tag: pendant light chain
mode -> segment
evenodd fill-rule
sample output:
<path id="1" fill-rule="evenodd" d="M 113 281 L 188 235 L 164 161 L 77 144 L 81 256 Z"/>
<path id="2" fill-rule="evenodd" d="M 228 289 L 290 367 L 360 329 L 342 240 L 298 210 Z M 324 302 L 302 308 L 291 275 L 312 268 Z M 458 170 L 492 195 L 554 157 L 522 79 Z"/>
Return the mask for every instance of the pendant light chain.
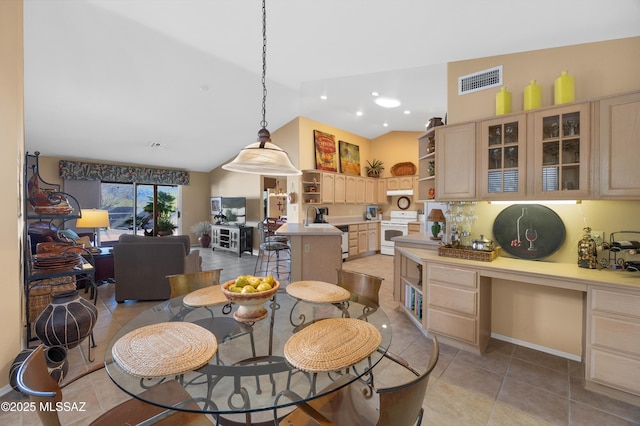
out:
<path id="1" fill-rule="evenodd" d="M 262 128 L 266 129 L 267 125 L 266 116 L 266 98 L 267 94 L 266 83 L 266 50 L 267 46 L 266 25 L 266 0 L 262 0 L 262 25 L 263 39 L 262 62 L 262 86 L 263 90 L 262 105 L 262 120 L 260 124 Z"/>

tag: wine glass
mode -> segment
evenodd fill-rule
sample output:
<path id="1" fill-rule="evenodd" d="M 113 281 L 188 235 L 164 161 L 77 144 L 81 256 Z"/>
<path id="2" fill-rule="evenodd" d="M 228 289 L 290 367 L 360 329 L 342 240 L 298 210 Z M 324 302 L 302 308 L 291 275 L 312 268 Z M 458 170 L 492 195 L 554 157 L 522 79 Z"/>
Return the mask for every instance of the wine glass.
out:
<path id="1" fill-rule="evenodd" d="M 538 235 L 536 230 L 532 228 L 527 228 L 525 232 L 525 237 L 528 242 L 529 240 L 529 246 L 528 250 L 531 251 L 535 250 L 533 242 L 537 239 Z"/>

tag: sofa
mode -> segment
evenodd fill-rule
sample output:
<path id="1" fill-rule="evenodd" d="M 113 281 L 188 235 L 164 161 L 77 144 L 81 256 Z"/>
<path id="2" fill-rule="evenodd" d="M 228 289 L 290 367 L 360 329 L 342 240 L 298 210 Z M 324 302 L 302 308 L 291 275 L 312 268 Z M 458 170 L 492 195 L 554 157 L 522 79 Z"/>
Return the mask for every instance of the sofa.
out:
<path id="1" fill-rule="evenodd" d="M 118 303 L 128 300 L 165 300 L 170 298 L 171 291 L 167 275 L 201 272 L 201 258 L 198 250 L 191 251 L 190 240 L 187 235 L 157 237 L 141 236 L 130 234 L 125 234 L 120 236 L 118 243 L 113 248 L 115 280 L 115 299 Z"/>

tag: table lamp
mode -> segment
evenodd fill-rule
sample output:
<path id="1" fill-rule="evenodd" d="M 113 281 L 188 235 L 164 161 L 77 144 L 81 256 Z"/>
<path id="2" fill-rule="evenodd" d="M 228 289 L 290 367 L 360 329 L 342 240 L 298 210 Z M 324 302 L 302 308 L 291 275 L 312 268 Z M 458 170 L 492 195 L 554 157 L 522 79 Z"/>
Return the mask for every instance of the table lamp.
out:
<path id="1" fill-rule="evenodd" d="M 97 228 L 109 227 L 110 225 L 108 212 L 107 210 L 89 209 L 81 209 L 81 217 L 77 219 L 76 224 L 76 228 L 93 228 L 94 232 L 94 239 L 95 247 L 100 247 L 99 236 L 97 232 Z"/>
<path id="2" fill-rule="evenodd" d="M 429 213 L 427 217 L 427 221 L 432 221 L 433 223 L 431 230 L 433 236 L 429 238 L 436 240 L 440 239 L 438 236 L 441 230 L 441 226 L 438 222 L 445 222 L 445 217 L 441 209 L 432 209 Z"/>

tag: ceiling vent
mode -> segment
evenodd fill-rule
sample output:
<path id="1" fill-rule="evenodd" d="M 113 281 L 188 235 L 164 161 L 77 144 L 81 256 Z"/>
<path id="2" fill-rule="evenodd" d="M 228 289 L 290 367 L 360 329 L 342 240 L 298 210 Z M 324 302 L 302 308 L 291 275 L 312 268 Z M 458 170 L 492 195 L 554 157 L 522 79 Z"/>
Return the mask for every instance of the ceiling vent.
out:
<path id="1" fill-rule="evenodd" d="M 496 67 L 466 75 L 458 78 L 458 94 L 461 95 L 483 90 L 489 88 L 503 85 L 503 66 L 501 65 Z"/>

